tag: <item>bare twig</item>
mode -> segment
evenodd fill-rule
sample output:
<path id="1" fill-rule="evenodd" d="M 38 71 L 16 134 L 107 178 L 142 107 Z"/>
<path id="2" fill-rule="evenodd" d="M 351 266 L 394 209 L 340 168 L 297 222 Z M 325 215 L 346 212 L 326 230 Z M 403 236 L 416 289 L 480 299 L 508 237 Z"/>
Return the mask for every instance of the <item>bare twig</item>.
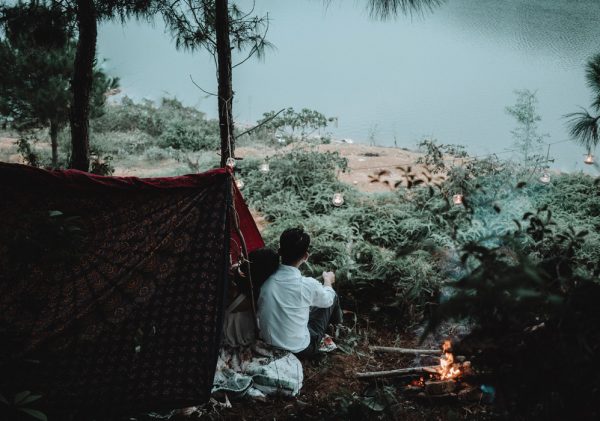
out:
<path id="1" fill-rule="evenodd" d="M 392 377 L 410 374 L 431 373 L 435 373 L 438 366 L 422 366 L 420 367 L 406 368 L 384 371 L 371 372 L 355 373 L 355 377 L 360 379 L 373 378 Z"/>
<path id="2" fill-rule="evenodd" d="M 437 355 L 441 354 L 441 350 L 425 349 L 417 349 L 401 348 L 393 347 L 375 346 L 371 346 L 370 349 L 375 352 L 387 352 L 391 353 L 410 354 L 418 354 Z"/>
<path id="3" fill-rule="evenodd" d="M 189 75 L 190 79 L 195 86 L 203 92 L 209 95 L 217 97 L 218 95 L 207 91 L 205 90 L 196 83 L 193 79 L 191 74 Z"/>
<path id="4" fill-rule="evenodd" d="M 244 135 L 249 133 L 257 129 L 273 119 L 278 115 L 284 111 L 285 111 L 285 108 L 279 111 L 275 114 L 259 124 L 247 130 L 236 136 L 235 135 L 235 139 L 239 138 Z"/>

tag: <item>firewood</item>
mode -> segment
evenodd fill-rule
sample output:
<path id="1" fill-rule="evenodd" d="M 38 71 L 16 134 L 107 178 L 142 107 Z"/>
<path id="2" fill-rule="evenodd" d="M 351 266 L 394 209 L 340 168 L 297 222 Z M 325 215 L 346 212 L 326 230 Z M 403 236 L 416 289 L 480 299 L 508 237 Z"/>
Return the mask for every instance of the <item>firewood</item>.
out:
<path id="1" fill-rule="evenodd" d="M 429 395 L 441 395 L 453 392 L 456 388 L 456 383 L 452 380 L 444 380 L 440 381 L 425 381 L 425 392 Z"/>
<path id="2" fill-rule="evenodd" d="M 423 387 L 419 386 L 408 385 L 404 387 L 404 392 L 408 394 L 413 394 L 418 393 L 423 391 Z"/>
<path id="3" fill-rule="evenodd" d="M 395 347 L 371 346 L 370 349 L 375 352 L 385 352 L 405 354 L 419 354 L 438 355 L 442 354 L 440 350 L 422 349 L 399 348 Z"/>
<path id="4" fill-rule="evenodd" d="M 438 395 L 430 395 L 424 392 L 421 392 L 417 394 L 416 393 L 415 398 L 420 400 L 432 403 L 440 403 L 438 404 L 454 402 L 457 400 L 457 393 L 449 393 Z"/>
<path id="5" fill-rule="evenodd" d="M 393 370 L 373 372 L 355 373 L 356 378 L 370 378 L 391 377 L 408 374 L 414 374 L 426 372 L 431 372 L 427 370 L 435 370 L 437 366 L 420 366 L 422 367 L 417 367 L 397 369 Z"/>

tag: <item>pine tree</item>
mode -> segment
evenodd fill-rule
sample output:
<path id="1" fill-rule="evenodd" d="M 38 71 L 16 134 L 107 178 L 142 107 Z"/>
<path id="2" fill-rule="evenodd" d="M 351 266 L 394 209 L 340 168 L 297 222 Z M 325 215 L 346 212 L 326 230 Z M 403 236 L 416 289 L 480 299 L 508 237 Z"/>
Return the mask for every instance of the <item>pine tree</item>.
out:
<path id="1" fill-rule="evenodd" d="M 35 2 L 24 4 L 0 8 L 0 26 L 4 35 L 0 40 L 0 61 L 3 65 L 3 70 L 0 74 L 0 114 L 9 119 L 13 127 L 22 133 L 34 129 L 49 129 L 52 149 L 52 167 L 58 167 L 58 157 L 57 144 L 59 131 L 69 123 L 70 110 L 72 103 L 71 82 L 75 52 L 75 42 L 66 17 L 60 9 Z M 92 106 L 96 114 L 100 113 L 104 103 L 104 93 L 109 89 L 116 87 L 118 80 L 110 78 L 97 68 L 93 73 Z"/>

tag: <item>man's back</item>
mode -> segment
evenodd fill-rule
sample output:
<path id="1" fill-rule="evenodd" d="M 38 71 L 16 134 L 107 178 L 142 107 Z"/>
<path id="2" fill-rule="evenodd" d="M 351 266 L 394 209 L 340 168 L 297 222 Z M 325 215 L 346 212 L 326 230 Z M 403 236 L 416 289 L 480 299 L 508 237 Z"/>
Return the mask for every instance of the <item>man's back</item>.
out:
<path id="1" fill-rule="evenodd" d="M 310 334 L 307 326 L 309 318 L 310 307 L 329 307 L 334 303 L 335 293 L 331 287 L 325 287 L 313 278 L 303 277 L 296 267 L 284 265 L 280 265 L 278 269 L 262 286 L 258 302 L 258 314 L 261 337 L 264 341 L 280 348 L 289 350 L 293 352 L 299 352 L 305 349 L 310 343 Z"/>

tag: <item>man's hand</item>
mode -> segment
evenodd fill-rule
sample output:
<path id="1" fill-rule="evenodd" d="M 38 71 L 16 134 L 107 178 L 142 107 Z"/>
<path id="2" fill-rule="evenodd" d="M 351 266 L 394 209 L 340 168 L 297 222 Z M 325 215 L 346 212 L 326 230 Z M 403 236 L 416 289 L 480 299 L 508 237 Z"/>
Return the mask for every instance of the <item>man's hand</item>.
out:
<path id="1" fill-rule="evenodd" d="M 332 286 L 335 282 L 335 276 L 334 272 L 330 271 L 328 272 L 323 272 L 323 274 L 322 274 L 324 282 L 323 281 L 324 286 L 332 287 Z"/>

